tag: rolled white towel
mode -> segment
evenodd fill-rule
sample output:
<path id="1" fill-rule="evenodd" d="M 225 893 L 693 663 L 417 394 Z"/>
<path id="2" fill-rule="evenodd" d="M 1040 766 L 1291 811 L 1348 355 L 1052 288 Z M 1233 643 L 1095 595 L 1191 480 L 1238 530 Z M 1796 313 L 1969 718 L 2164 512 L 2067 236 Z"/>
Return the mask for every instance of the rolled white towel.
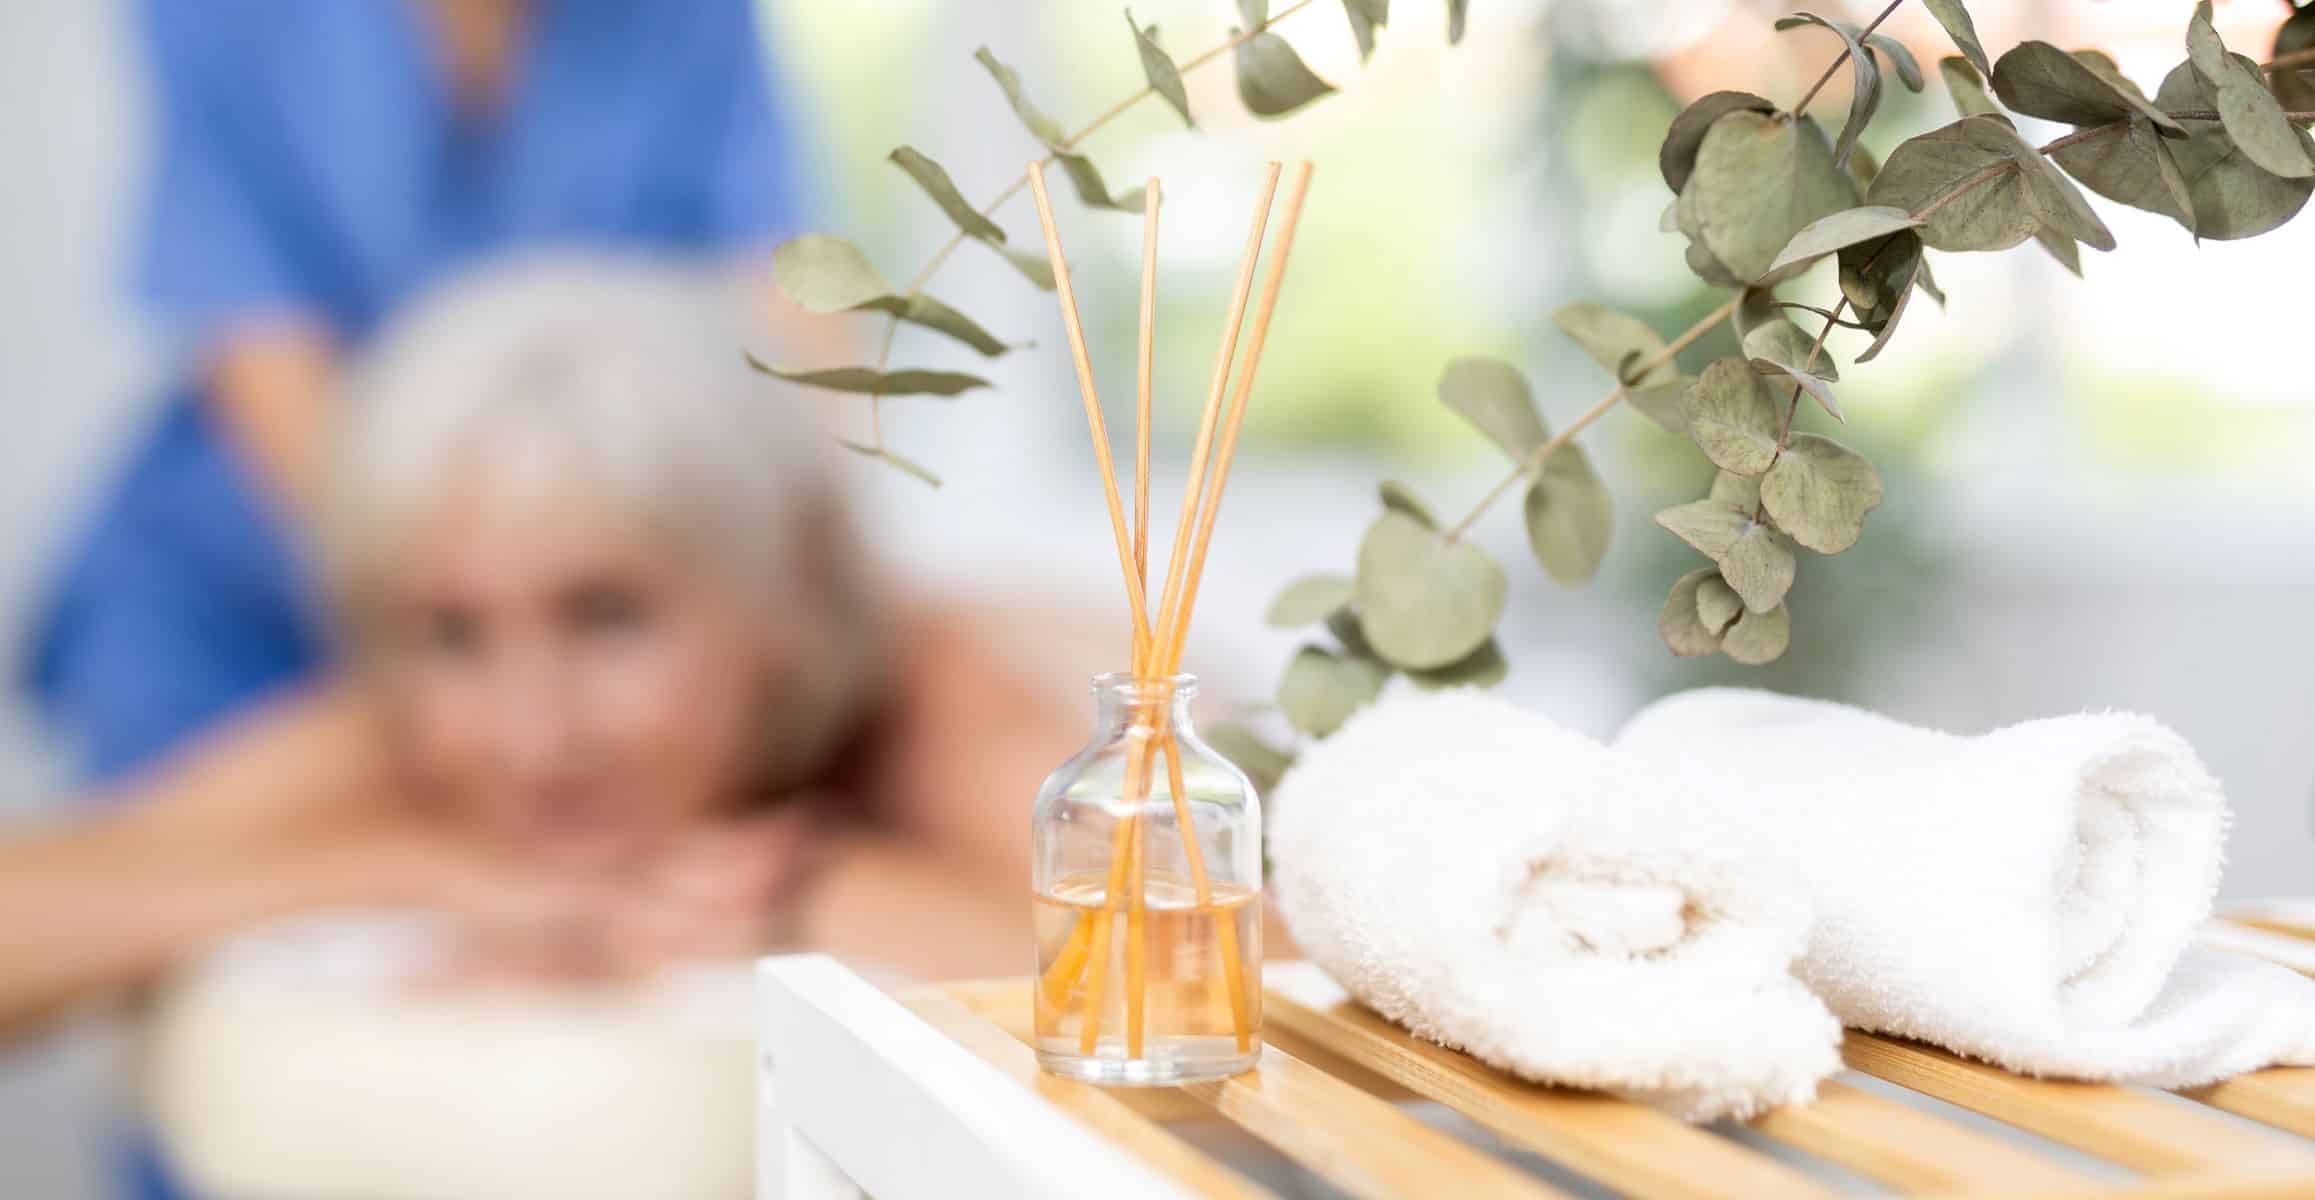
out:
<path id="1" fill-rule="evenodd" d="M 1926 1040 L 2024 1073 L 2188 1087 L 2273 1063 L 2315 1063 L 2315 982 L 2245 957 L 2187 950 L 2211 910 L 2228 816 L 2222 791 L 2183 738 L 2148 717 L 2110 712 L 2031 721 L 1972 738 L 1938 733 L 1841 705 L 1736 689 L 1703 689 L 1664 699 L 1632 718 L 1616 744 L 1681 781 L 1688 813 L 1711 816 L 1746 859 L 1789 880 L 1816 914 L 1799 974 L 1847 1025 Z"/>
<path id="2" fill-rule="evenodd" d="M 1481 692 L 1394 690 L 1302 757 L 1274 797 L 1271 838 L 1277 899 L 1299 945 L 1355 998 L 1422 1036 L 1531 1079 L 1614 1091 L 1699 1121 L 1812 1098 L 1817 1082 L 1839 1068 L 1837 1022 L 1788 972 L 1805 934 L 1806 912 L 1748 877 L 1719 852 L 1712 821 L 1670 821 L 1666 792 L 1600 744 Z"/>

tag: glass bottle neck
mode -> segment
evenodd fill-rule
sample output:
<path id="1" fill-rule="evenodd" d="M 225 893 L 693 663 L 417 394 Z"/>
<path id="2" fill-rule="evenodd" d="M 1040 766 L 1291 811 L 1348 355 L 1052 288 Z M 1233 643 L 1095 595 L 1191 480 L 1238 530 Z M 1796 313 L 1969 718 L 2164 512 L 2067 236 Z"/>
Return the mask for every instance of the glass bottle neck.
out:
<path id="1" fill-rule="evenodd" d="M 1126 736 L 1137 726 L 1159 726 L 1176 733 L 1192 733 L 1190 703 L 1198 691 L 1196 677 L 1188 675 L 1140 679 L 1124 674 L 1107 674 L 1095 678 L 1093 685 L 1097 706 L 1097 722 L 1104 740 Z"/>

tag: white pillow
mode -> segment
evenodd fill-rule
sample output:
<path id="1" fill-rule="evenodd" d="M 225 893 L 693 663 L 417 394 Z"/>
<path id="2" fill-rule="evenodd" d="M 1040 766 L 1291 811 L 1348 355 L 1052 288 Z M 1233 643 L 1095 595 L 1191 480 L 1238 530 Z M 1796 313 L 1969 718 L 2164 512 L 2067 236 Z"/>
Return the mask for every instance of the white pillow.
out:
<path id="1" fill-rule="evenodd" d="M 141 1073 L 149 1110 L 166 1158 L 204 1200 L 475 1200 L 546 1195 L 568 1200 L 650 1197 L 742 1198 L 752 1188 L 752 1056 L 746 967 L 738 964 L 686 968 L 647 986 L 547 994 L 425 994 L 406 983 L 440 943 L 436 927 L 410 918 L 332 918 L 255 932 L 233 941 L 170 989 L 159 1006 Z"/>

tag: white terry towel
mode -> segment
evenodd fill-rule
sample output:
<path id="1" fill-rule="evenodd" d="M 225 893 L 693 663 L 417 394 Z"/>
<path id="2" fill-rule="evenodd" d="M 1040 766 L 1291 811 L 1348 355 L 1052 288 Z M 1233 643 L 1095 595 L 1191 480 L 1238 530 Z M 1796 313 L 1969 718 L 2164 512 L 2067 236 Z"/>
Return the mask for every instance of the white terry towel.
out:
<path id="1" fill-rule="evenodd" d="M 1806 931 L 1805 909 L 1779 900 L 1720 855 L 1710 823 L 1669 821 L 1662 789 L 1600 744 L 1479 691 L 1424 692 L 1408 687 L 1392 691 L 1305 755 L 1281 784 L 1273 805 L 1274 890 L 1297 943 L 1354 997 L 1417 1034 L 1531 1079 L 1614 1091 L 1699 1121 L 1812 1098 L 1817 1082 L 1839 1069 L 1837 1022 L 1789 973 Z"/>
<path id="2" fill-rule="evenodd" d="M 2245 957 L 2188 949 L 2213 904 L 2228 816 L 2221 788 L 2180 736 L 2148 717 L 2111 712 L 2029 721 L 1974 738 L 1937 733 L 1836 704 L 1739 689 L 1702 689 L 1666 698 L 1632 718 L 1616 747 L 1681 780 L 1688 811 L 1710 815 L 1749 861 L 1786 879 L 1816 913 L 1799 974 L 1846 1024 L 1927 1041 L 2025 1073 L 2185 1088 L 2274 1063 L 2315 1064 L 2315 981 Z"/>

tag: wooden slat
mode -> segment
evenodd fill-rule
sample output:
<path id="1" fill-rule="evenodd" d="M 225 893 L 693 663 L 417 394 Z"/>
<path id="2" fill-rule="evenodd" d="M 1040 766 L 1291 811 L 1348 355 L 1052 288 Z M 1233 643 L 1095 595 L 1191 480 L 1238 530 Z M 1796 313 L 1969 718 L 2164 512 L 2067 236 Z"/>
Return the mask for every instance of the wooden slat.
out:
<path id="1" fill-rule="evenodd" d="M 2131 1183 L 2090 1182 L 2064 1189 L 2027 1191 L 2005 1185 L 1960 1193 L 1939 1193 L 1919 1200 L 2304 1200 L 2315 1195 L 2315 1172 L 2304 1170 L 2253 1169 L 2245 1170 L 2208 1170 L 2184 1175 L 2148 1176 Z"/>
<path id="2" fill-rule="evenodd" d="M 1844 1040 L 1843 1056 L 1852 1068 L 1944 1100 L 2136 1170 L 2152 1173 L 2194 1172 L 2197 1168 L 2280 1168 L 2315 1165 L 2315 1159 L 2294 1144 L 2182 1106 L 2158 1094 L 2122 1087 L 2027 1078 L 1931 1048 L 1851 1031 Z"/>
<path id="3" fill-rule="evenodd" d="M 2219 916 L 2224 920 L 2306 941 L 2315 941 L 2315 900 L 2301 899 L 2278 899 L 2250 902 L 2233 906 Z"/>
<path id="4" fill-rule="evenodd" d="M 1771 1196 L 1795 1199 L 1830 1196 L 1830 1191 L 1797 1170 L 1656 1111 L 1606 1095 L 1526 1084 L 1460 1054 L 1416 1039 L 1376 1015 L 1345 1000 L 1338 986 L 1313 968 L 1283 966 L 1266 972 L 1265 1021 L 1287 1028 L 1455 1110 L 1501 1136 L 1614 1189 L 1647 1200 L 1708 1200 Z"/>
<path id="5" fill-rule="evenodd" d="M 1549 1196 L 1555 1192 L 1500 1160 L 1420 1123 L 1369 1091 L 1291 1053 L 1296 1038 L 1273 1039 L 1258 1071 L 1223 1081 L 1172 1088 L 1110 1088 L 1107 1094 L 1164 1120 L 1220 1115 L 1352 1194 L 1371 1196 L 1427 1196 L 1433 1179 L 1452 1186 L 1454 1195 Z M 948 985 L 942 990 L 1017 1040 L 1027 1044 L 1033 1033 L 1033 1002 L 1021 980 Z"/>
<path id="6" fill-rule="evenodd" d="M 2263 1070 L 2197 1089 L 2180 1093 L 2214 1106 L 2307 1137 L 2315 1137 L 2315 1068 L 2300 1067 Z"/>
<path id="7" fill-rule="evenodd" d="M 1204 1101 L 1228 1119 L 1353 1196 L 1369 1198 L 1490 1197 L 1529 1198 L 1565 1195 L 1504 1161 L 1418 1121 L 1396 1107 L 1335 1079 L 1271 1044 L 1256 1070 L 1220 1080 L 1186 1084 L 1180 1090 Z"/>
<path id="8" fill-rule="evenodd" d="M 898 997 L 912 1012 L 979 1057 L 996 1066 L 1061 1109 L 1201 1195 L 1236 1200 L 1256 1200 L 1273 1195 L 1214 1161 L 1192 1146 L 1137 1113 L 1102 1088 L 1043 1072 L 1029 1046 L 971 1011 L 941 990 L 927 988 Z"/>
<path id="9" fill-rule="evenodd" d="M 1834 1081 L 1826 1082 L 1813 1103 L 1776 1109 L 1750 1123 L 1755 1130 L 1906 1192 L 1988 1190 L 2037 1191 L 2082 1187 L 2096 1182 L 2018 1146 L 1963 1127 L 1895 1101 Z"/>

